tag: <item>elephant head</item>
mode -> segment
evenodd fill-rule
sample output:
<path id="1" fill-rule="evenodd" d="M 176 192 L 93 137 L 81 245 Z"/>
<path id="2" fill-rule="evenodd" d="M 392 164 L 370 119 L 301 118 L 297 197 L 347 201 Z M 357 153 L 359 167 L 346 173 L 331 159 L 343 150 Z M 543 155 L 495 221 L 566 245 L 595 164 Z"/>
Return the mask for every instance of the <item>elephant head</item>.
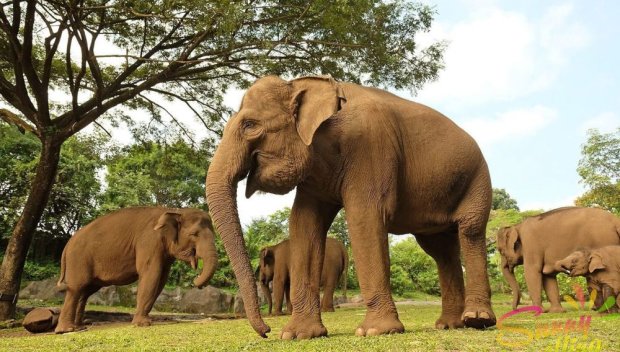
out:
<path id="1" fill-rule="evenodd" d="M 516 309 L 520 302 L 521 296 L 520 289 L 514 273 L 515 266 L 522 264 L 523 260 L 522 248 L 518 229 L 514 226 L 501 228 L 497 234 L 497 247 L 501 256 L 501 265 L 503 275 L 511 287 L 513 295 L 512 305 L 513 309 Z"/>
<path id="2" fill-rule="evenodd" d="M 275 258 L 272 247 L 266 247 L 261 250 L 260 255 L 260 260 L 259 265 L 256 272 L 258 280 L 264 295 L 268 301 L 269 311 L 268 309 L 270 315 L 272 312 L 272 300 L 271 293 L 269 289 L 269 283 L 273 281 L 275 269 Z"/>
<path id="3" fill-rule="evenodd" d="M 314 134 L 321 124 L 339 110 L 339 101 L 336 81 L 327 77 L 308 77 L 287 82 L 273 75 L 257 80 L 244 95 L 239 111 L 227 123 L 220 143 L 211 162 L 206 181 L 207 200 L 216 228 L 221 236 L 236 276 L 245 305 L 246 314 L 254 329 L 263 337 L 270 330 L 260 316 L 256 288 L 240 224 L 236 201 L 237 182 L 247 177 L 246 198 L 258 190 L 278 194 L 285 194 L 295 188 L 304 178 L 311 166 L 312 142 Z"/>
<path id="4" fill-rule="evenodd" d="M 205 212 L 196 210 L 197 211 L 166 212 L 160 216 L 154 228 L 161 236 L 168 254 L 173 257 L 182 261 L 189 263 L 193 269 L 196 269 L 198 259 L 203 259 L 203 266 L 201 274 L 194 279 L 193 283 L 196 287 L 201 288 L 205 286 L 213 275 L 217 267 L 218 258 L 215 246 L 213 229 L 209 215 Z"/>
<path id="5" fill-rule="evenodd" d="M 599 253 L 591 252 L 588 250 L 580 250 L 572 253 L 563 259 L 556 262 L 554 266 L 556 271 L 563 272 L 570 276 L 584 276 L 594 272 L 597 270 L 604 269 L 605 267 L 603 260 Z"/>

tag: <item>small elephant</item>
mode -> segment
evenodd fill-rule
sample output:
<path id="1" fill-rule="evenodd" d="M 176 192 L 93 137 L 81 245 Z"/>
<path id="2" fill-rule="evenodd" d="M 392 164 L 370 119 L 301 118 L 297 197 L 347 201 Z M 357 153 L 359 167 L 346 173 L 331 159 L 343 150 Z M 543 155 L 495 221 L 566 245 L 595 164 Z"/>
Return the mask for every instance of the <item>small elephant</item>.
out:
<path id="1" fill-rule="evenodd" d="M 446 116 L 430 108 L 378 89 L 335 80 L 328 76 L 310 76 L 287 81 L 275 76 L 259 78 L 244 94 L 238 113 L 229 119 L 208 171 L 206 182 L 207 201 L 216 227 L 232 263 L 250 324 L 263 337 L 270 329 L 260 316 L 255 279 L 244 242 L 236 201 L 238 182 L 247 177 L 245 194 L 248 198 L 258 191 L 283 194 L 297 189 L 289 220 L 291 268 L 291 300 L 294 307 L 290 321 L 281 329 L 280 337 L 287 339 L 327 336 L 327 330 L 321 319 L 319 286 L 327 232 L 339 210 L 345 209 L 353 256 L 363 298 L 367 308 L 365 316 L 355 332 L 357 336 L 368 336 L 405 332 L 390 291 L 389 234 L 415 234 L 418 243 L 435 261 L 438 267 L 442 297 L 442 311 L 434 326 L 440 329 L 469 327 L 484 328 L 495 325 L 496 319 L 491 306 L 485 232 L 491 206 L 492 190 L 488 166 L 475 140 Z"/>
<path id="2" fill-rule="evenodd" d="M 497 234 L 497 247 L 501 255 L 503 275 L 510 285 L 513 292 L 513 310 L 520 302 L 520 291 L 514 273 L 515 266 L 523 264 L 526 283 L 533 305 L 542 306 L 541 290 L 544 289 L 551 304 L 550 312 L 564 312 L 560 302 L 559 291 L 556 276 L 559 271 L 555 267 L 555 262 L 565 257 L 580 248 L 596 248 L 608 245 L 615 245 L 620 244 L 620 219 L 609 212 L 598 208 L 565 207 L 552 210 L 526 219 L 519 224 L 501 229 Z"/>
<path id="3" fill-rule="evenodd" d="M 557 271 L 566 273 L 571 276 L 584 276 L 588 278 L 590 284 L 594 286 L 601 295 L 596 297 L 600 305 L 610 297 L 615 298 L 614 305 L 607 311 L 618 313 L 620 306 L 620 246 L 607 246 L 592 250 L 584 249 L 574 252 L 563 259 L 556 262 L 555 267 Z"/>
<path id="4" fill-rule="evenodd" d="M 289 255 L 290 241 L 286 240 L 276 245 L 263 248 L 260 253 L 260 262 L 257 270 L 259 282 L 264 294 L 267 298 L 269 307 L 269 314 L 272 314 L 272 302 L 271 293 L 269 289 L 269 283 L 272 282 L 275 305 L 275 311 L 274 315 L 282 315 L 283 296 L 286 296 L 287 310 L 289 314 L 292 312 L 292 305 L 290 299 L 290 259 Z M 346 271 L 348 267 L 348 254 L 346 249 L 340 241 L 332 238 L 327 238 L 325 248 L 325 257 L 323 264 L 320 286 L 324 288 L 323 297 L 321 301 L 321 312 L 334 312 L 333 299 L 334 290 L 340 278 L 343 278 L 343 292 L 345 299 L 347 286 Z"/>
<path id="5" fill-rule="evenodd" d="M 159 207 L 138 207 L 119 210 L 98 218 L 76 232 L 66 245 L 62 254 L 60 278 L 58 282 L 58 289 L 66 291 L 64 303 L 55 332 L 60 333 L 74 331 L 82 327 L 84 310 L 88 297 L 104 286 L 115 285 L 127 285 L 139 279 L 137 294 L 137 308 L 132 323 L 139 326 L 147 326 L 151 323 L 148 315 L 156 299 L 161 292 L 167 279 L 171 265 L 177 259 L 187 262 L 195 269 L 199 258 L 203 260 L 203 268 L 201 273 L 194 281 L 194 285 L 200 288 L 206 285 L 216 271 L 217 259 L 213 229 L 210 217 L 206 212 L 196 209 L 175 209 Z"/>

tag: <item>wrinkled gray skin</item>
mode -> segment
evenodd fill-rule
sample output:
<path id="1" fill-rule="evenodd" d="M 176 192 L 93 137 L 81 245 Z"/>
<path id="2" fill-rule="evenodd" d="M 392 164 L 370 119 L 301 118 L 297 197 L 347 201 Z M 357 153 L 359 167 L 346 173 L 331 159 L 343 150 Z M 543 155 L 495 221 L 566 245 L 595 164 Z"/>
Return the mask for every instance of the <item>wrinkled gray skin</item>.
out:
<path id="1" fill-rule="evenodd" d="M 276 245 L 263 248 L 260 252 L 260 261 L 257 270 L 258 281 L 264 294 L 267 299 L 269 307 L 269 314 L 272 314 L 272 295 L 269 289 L 270 282 L 273 288 L 273 301 L 275 301 L 275 310 L 274 315 L 281 315 L 284 297 L 286 297 L 287 309 L 287 313 L 291 315 L 292 309 L 290 298 L 290 259 L 289 252 L 290 241 L 286 240 Z M 323 289 L 323 297 L 321 301 L 321 312 L 334 312 L 333 297 L 335 289 L 341 277 L 345 300 L 347 287 L 346 276 L 342 274 L 348 269 L 348 253 L 342 242 L 332 238 L 327 238 L 325 248 L 325 259 L 324 259 L 320 285 Z"/>
<path id="2" fill-rule="evenodd" d="M 321 319 L 319 286 L 327 232 L 338 211 L 344 207 L 361 291 L 367 307 L 366 316 L 355 331 L 355 335 L 366 336 L 404 332 L 391 294 L 388 234 L 414 234 L 422 247 L 437 263 L 442 294 L 442 311 L 434 326 L 441 329 L 468 327 L 483 328 L 495 325 L 496 320 L 491 306 L 487 264 L 485 231 L 491 205 L 492 192 L 488 167 L 475 140 L 448 118 L 433 109 L 378 89 L 333 80 L 329 77 L 304 77 L 288 81 L 269 75 L 258 80 L 245 93 L 238 113 L 229 120 L 209 168 L 206 183 L 207 200 L 216 228 L 221 236 L 239 284 L 249 322 L 262 337 L 270 330 L 260 316 L 254 275 L 245 246 L 236 202 L 238 182 L 247 177 L 246 198 L 259 191 L 284 195 L 296 188 L 296 194 L 289 221 L 291 248 L 291 285 L 292 317 L 279 336 L 284 339 L 301 339 L 327 336 L 327 330 Z"/>
<path id="3" fill-rule="evenodd" d="M 607 312 L 618 312 L 620 305 L 620 246 L 608 246 L 591 250 L 580 250 L 572 253 L 565 258 L 555 263 L 555 270 L 565 273 L 570 276 L 584 276 L 588 278 L 589 284 L 599 292 L 596 299 L 595 306 L 599 306 L 611 297 L 615 299 L 615 304 Z"/>
<path id="4" fill-rule="evenodd" d="M 541 294 L 543 287 L 551 303 L 550 312 L 564 312 L 560 302 L 559 291 L 556 276 L 559 272 L 555 268 L 555 262 L 581 248 L 597 248 L 602 246 L 620 244 L 620 220 L 612 214 L 604 210 L 596 208 L 565 207 L 552 210 L 542 214 L 525 219 L 522 223 L 502 229 L 497 233 L 497 247 L 500 253 L 502 261 L 502 272 L 513 291 L 513 310 L 520 303 L 520 292 L 514 273 L 515 266 L 523 264 L 528 291 L 534 305 L 542 306 Z"/>
<path id="5" fill-rule="evenodd" d="M 62 254 L 61 275 L 58 284 L 59 289 L 66 291 L 64 303 L 55 333 L 63 333 L 77 330 L 82 327 L 85 304 L 89 296 L 96 292 L 102 287 L 112 285 L 127 285 L 139 279 L 137 295 L 137 308 L 132 323 L 138 326 L 150 326 L 149 313 L 156 299 L 161 292 L 168 277 L 170 267 L 176 259 L 188 262 L 195 270 L 198 259 L 203 259 L 203 268 L 201 273 L 194 281 L 194 285 L 200 288 L 206 285 L 213 275 L 217 265 L 217 255 L 214 239 L 214 231 L 208 213 L 197 209 L 176 209 L 157 207 L 139 207 L 122 209 L 98 218 L 76 232 L 67 244 Z"/>

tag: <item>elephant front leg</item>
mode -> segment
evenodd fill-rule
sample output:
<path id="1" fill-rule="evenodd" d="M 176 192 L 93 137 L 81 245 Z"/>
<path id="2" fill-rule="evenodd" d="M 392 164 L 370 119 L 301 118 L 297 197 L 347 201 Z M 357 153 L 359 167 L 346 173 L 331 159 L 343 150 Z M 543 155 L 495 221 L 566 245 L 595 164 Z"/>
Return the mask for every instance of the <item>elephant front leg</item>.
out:
<path id="1" fill-rule="evenodd" d="M 322 268 L 326 235 L 328 229 L 339 208 L 333 205 L 321 203 L 298 188 L 296 198 L 292 209 L 289 223 L 290 241 L 291 298 L 293 309 L 291 319 L 283 329 L 281 335 L 281 339 L 304 339 L 318 337 L 327 335 L 327 331 L 322 322 L 320 313 L 319 292 L 320 276 Z"/>
<path id="2" fill-rule="evenodd" d="M 336 283 L 326 278 L 326 282 L 323 289 L 323 297 L 321 301 L 321 312 L 335 312 L 333 301 L 334 292 Z"/>
<path id="3" fill-rule="evenodd" d="M 151 320 L 148 315 L 152 308 L 157 297 L 163 288 L 161 284 L 162 273 L 161 268 L 152 262 L 151 262 L 148 269 L 141 273 L 138 286 L 136 304 L 137 302 L 136 312 L 131 323 L 137 326 L 151 326 Z"/>
<path id="4" fill-rule="evenodd" d="M 458 221 L 458 237 L 464 263 L 466 276 L 465 289 L 465 306 L 462 316 L 465 326 L 481 329 L 496 325 L 496 318 L 492 309 L 490 300 L 491 292 L 487 272 L 487 259 L 485 229 L 486 227 L 486 218 L 477 214 L 472 216 L 465 215 Z"/>
<path id="5" fill-rule="evenodd" d="M 367 312 L 364 320 L 356 330 L 356 336 L 370 336 L 404 332 L 404 327 L 400 320 L 391 294 L 388 240 L 387 231 L 382 221 L 383 217 L 378 214 L 366 214 L 363 210 L 351 209 L 347 208 L 346 216 L 351 238 L 351 244 L 362 295 L 367 307 Z"/>
<path id="6" fill-rule="evenodd" d="M 282 279 L 273 279 L 273 290 L 274 310 L 273 315 L 278 316 L 283 314 L 283 304 L 285 288 L 285 284 Z"/>
<path id="7" fill-rule="evenodd" d="M 544 289 L 551 304 L 551 306 L 548 312 L 555 313 L 561 313 L 565 312 L 564 308 L 561 306 L 560 299 L 559 290 L 557 280 L 555 275 L 543 275 L 543 283 Z"/>
<path id="8" fill-rule="evenodd" d="M 525 259 L 524 266 L 524 273 L 525 279 L 530 297 L 534 306 L 538 306 L 542 308 L 542 268 L 542 264 L 536 263 L 529 263 Z"/>

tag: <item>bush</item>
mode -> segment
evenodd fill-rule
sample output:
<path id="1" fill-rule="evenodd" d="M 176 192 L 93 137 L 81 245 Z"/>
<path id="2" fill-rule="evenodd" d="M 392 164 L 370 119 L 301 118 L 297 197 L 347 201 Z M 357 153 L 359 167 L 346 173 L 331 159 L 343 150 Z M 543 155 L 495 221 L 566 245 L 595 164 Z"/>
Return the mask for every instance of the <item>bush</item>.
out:
<path id="1" fill-rule="evenodd" d="M 51 262 L 47 262 L 39 263 L 31 261 L 26 261 L 22 278 L 22 281 L 39 281 L 47 279 L 54 277 L 59 277 L 60 273 L 60 268 L 58 263 Z"/>

